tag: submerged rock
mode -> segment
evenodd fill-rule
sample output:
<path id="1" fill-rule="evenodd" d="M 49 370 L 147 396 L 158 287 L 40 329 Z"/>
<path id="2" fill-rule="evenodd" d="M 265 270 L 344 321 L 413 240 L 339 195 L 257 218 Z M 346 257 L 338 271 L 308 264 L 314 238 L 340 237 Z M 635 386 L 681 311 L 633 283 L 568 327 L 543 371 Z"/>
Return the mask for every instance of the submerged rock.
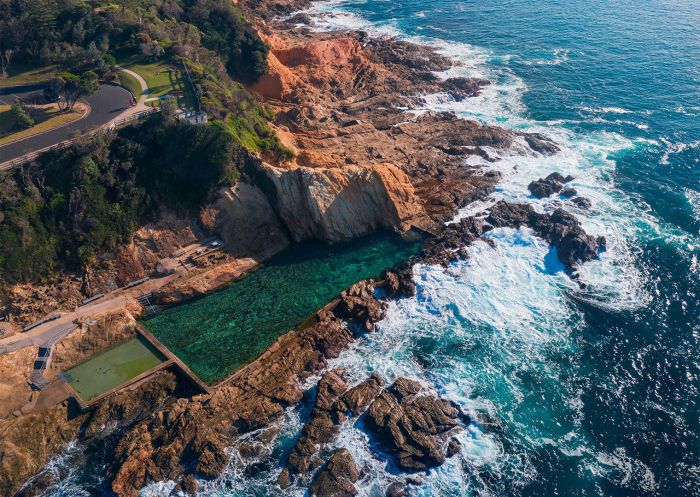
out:
<path id="1" fill-rule="evenodd" d="M 532 150 L 546 156 L 552 155 L 560 151 L 560 148 L 552 140 L 541 134 L 537 133 L 523 133 L 522 136 Z"/>
<path id="2" fill-rule="evenodd" d="M 571 198 L 571 202 L 578 207 L 582 209 L 587 210 L 591 208 L 592 204 L 590 200 L 584 197 L 576 197 L 572 199 Z"/>
<path id="3" fill-rule="evenodd" d="M 467 98 L 478 96 L 481 92 L 482 87 L 492 84 L 488 80 L 476 78 L 457 77 L 455 78 L 450 78 L 444 81 L 443 87 L 446 92 L 457 101 L 461 101 Z"/>

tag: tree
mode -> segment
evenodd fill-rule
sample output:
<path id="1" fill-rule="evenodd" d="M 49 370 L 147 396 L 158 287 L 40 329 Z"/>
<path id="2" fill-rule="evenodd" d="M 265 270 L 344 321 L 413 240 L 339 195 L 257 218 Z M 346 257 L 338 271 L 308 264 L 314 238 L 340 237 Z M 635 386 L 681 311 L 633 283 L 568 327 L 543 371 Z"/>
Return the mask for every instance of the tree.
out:
<path id="1" fill-rule="evenodd" d="M 60 99 L 63 99 L 64 105 L 62 110 L 66 111 L 71 110 L 79 98 L 93 94 L 99 89 L 98 76 L 94 71 L 88 71 L 80 76 L 67 72 L 60 73 L 50 82 L 46 93 L 49 98 L 59 98 L 59 108 L 61 108 L 61 103 Z"/>
<path id="2" fill-rule="evenodd" d="M 16 50 L 9 48 L 5 48 L 0 53 L 0 79 L 4 79 L 8 77 L 8 73 L 7 70 L 11 62 L 13 56 Z"/>
<path id="3" fill-rule="evenodd" d="M 26 129 L 31 127 L 34 125 L 34 121 L 27 111 L 27 110 L 21 100 L 17 99 L 11 107 L 11 111 L 15 122 L 15 126 L 20 129 Z"/>

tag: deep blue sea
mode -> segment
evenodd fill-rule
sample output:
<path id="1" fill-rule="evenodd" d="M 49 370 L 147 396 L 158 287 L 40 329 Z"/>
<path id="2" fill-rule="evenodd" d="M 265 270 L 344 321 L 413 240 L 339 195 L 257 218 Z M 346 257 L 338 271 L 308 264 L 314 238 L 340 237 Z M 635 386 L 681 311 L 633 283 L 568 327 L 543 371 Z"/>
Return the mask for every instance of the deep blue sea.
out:
<path id="1" fill-rule="evenodd" d="M 503 172 L 504 181 L 489 202 L 465 209 L 460 215 L 476 212 L 499 198 L 526 201 L 545 211 L 556 207 L 557 199 L 536 200 L 528 197 L 527 183 L 556 170 L 577 177 L 572 186 L 594 203 L 590 212 L 570 208 L 591 234 L 607 236 L 609 251 L 580 269 L 585 291 L 565 276 L 553 250 L 526 229 L 494 231 L 495 248 L 478 241 L 471 249 L 471 259 L 446 269 L 416 266 L 417 297 L 392 303 L 388 317 L 375 332 L 331 365 L 345 368 L 358 382 L 374 369 L 390 380 L 401 374 L 413 377 L 463 405 L 478 420 L 461 437 L 463 453 L 427 475 L 411 496 L 647 496 L 688 497 L 700 495 L 700 77 L 700 6 L 696 0 L 426 0 L 392 1 L 368 0 L 323 2 L 312 9 L 317 29 L 361 28 L 376 36 L 392 35 L 435 46 L 462 64 L 442 76 L 480 76 L 494 82 L 480 97 L 457 103 L 445 95 L 425 95 L 424 110 L 449 110 L 481 122 L 547 134 L 561 145 L 562 152 L 550 158 L 509 155 L 482 166 Z M 203 486 L 203 496 L 304 495 L 300 488 L 281 493 L 275 484 L 281 456 L 293 441 L 308 410 L 291 410 L 282 426 L 282 442 L 252 467 L 236 455 L 225 477 Z M 349 447 L 364 470 L 360 495 L 381 497 L 395 475 L 386 462 L 376 458 L 361 428 L 346 425 L 337 444 Z M 162 483 L 145 490 L 143 495 L 157 495 L 172 487 Z"/>

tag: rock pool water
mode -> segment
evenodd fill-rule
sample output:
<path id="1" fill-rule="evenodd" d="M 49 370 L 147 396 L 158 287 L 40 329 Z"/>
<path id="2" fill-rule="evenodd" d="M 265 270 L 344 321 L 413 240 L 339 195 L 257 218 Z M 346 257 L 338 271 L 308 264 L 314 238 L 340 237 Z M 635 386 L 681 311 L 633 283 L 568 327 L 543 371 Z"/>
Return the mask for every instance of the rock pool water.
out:
<path id="1" fill-rule="evenodd" d="M 380 277 L 383 270 L 417 253 L 422 239 L 416 235 L 407 240 L 395 234 L 380 233 L 347 243 L 333 246 L 315 242 L 299 244 L 280 254 L 258 269 L 223 290 L 192 302 L 166 309 L 144 323 L 147 329 L 184 362 L 206 383 L 213 384 L 223 379 L 239 367 L 253 360 L 286 331 L 292 329 L 351 285 L 365 278 Z"/>

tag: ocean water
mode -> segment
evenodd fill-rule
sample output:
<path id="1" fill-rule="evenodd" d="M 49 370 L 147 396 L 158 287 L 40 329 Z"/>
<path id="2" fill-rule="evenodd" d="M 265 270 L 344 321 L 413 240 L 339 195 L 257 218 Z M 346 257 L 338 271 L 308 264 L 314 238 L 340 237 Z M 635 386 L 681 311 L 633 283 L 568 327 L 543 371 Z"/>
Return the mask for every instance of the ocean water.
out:
<path id="1" fill-rule="evenodd" d="M 477 420 L 460 436 L 464 450 L 411 489 L 411 496 L 700 496 L 700 80 L 700 8 L 694 0 L 491 0 L 346 1 L 319 2 L 311 10 L 317 30 L 360 28 L 375 36 L 390 35 L 433 45 L 462 64 L 444 74 L 486 77 L 494 83 L 479 97 L 456 103 L 445 95 L 425 95 L 423 110 L 450 110 L 485 123 L 546 134 L 561 144 L 562 152 L 550 158 L 505 156 L 482 167 L 502 171 L 505 179 L 489 201 L 463 210 L 462 217 L 502 198 L 529 202 L 544 211 L 555 208 L 559 200 L 529 198 L 526 184 L 555 170 L 577 177 L 572 186 L 594 203 L 590 212 L 567 206 L 593 235 L 606 235 L 610 250 L 581 269 L 584 291 L 565 276 L 553 250 L 526 229 L 492 231 L 495 247 L 479 241 L 471 249 L 471 260 L 443 268 L 416 266 L 417 297 L 394 302 L 377 332 L 358 342 L 330 366 L 346 368 L 352 380 L 361 381 L 372 370 L 390 380 L 404 374 L 461 404 Z M 231 447 L 232 461 L 223 477 L 203 484 L 201 495 L 215 497 L 305 495 L 305 486 L 281 491 L 274 485 L 283 460 L 308 415 L 310 403 L 305 403 L 282 419 L 280 441 L 251 462 Z M 386 458 L 372 448 L 360 424 L 345 424 L 336 445 L 348 447 L 364 471 L 358 486 L 361 495 L 382 497 L 388 484 L 398 478 Z M 168 494 L 174 483 L 161 481 L 141 491 L 143 497 Z M 50 467 L 71 467 L 71 450 Z M 79 495 L 73 486 L 70 494 L 57 490 L 51 495 Z"/>

